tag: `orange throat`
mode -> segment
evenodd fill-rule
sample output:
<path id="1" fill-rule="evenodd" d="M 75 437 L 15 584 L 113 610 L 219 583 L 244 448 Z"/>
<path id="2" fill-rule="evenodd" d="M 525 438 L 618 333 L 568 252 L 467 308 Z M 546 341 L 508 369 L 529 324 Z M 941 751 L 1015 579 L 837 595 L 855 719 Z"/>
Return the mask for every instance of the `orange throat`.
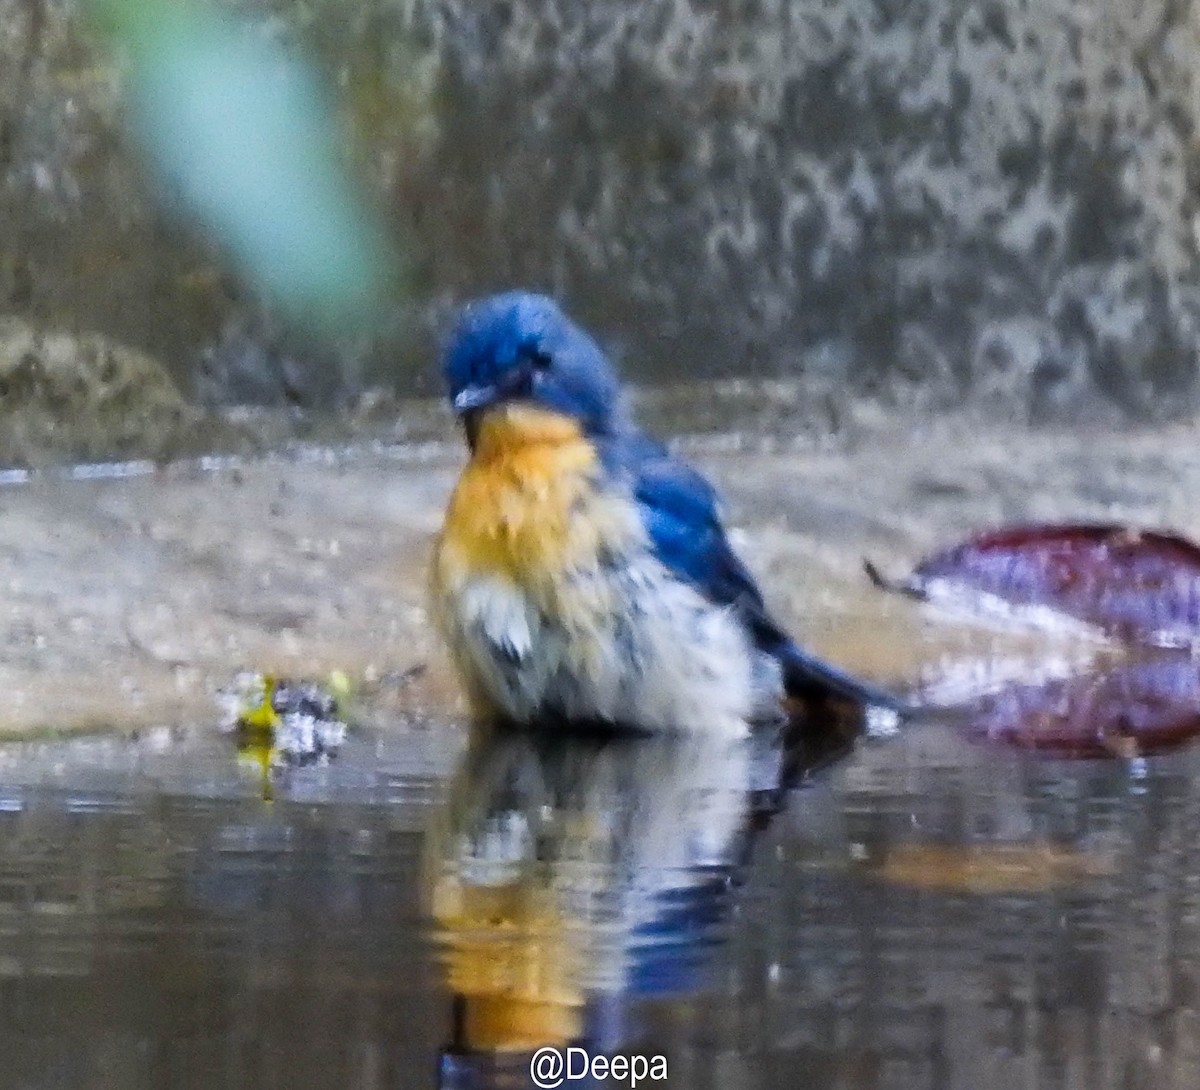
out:
<path id="1" fill-rule="evenodd" d="M 532 448 L 550 448 L 580 444 L 587 446 L 579 422 L 572 417 L 526 403 L 514 402 L 495 407 L 484 414 L 480 421 L 472 461 L 476 462 L 509 459 L 532 453 Z"/>
<path id="2" fill-rule="evenodd" d="M 561 570 L 578 549 L 587 545 L 578 514 L 594 490 L 594 475 L 599 463 L 594 446 L 584 437 L 578 422 L 567 416 L 516 402 L 489 411 L 481 420 L 474 450 L 451 499 L 438 552 L 438 576 L 453 583 L 471 575 L 498 574 L 518 583 L 529 583 L 538 573 Z"/>

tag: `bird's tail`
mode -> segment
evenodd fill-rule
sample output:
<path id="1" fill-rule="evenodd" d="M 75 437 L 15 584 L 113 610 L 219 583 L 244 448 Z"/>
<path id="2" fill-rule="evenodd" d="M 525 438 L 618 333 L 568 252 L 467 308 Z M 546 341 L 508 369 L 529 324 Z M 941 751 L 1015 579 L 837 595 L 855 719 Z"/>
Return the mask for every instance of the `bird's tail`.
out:
<path id="1" fill-rule="evenodd" d="M 776 648 L 776 655 L 782 667 L 785 691 L 791 696 L 803 699 L 825 698 L 832 695 L 861 704 L 890 710 L 902 715 L 912 711 L 911 706 L 899 696 L 869 682 L 858 678 L 806 652 L 790 640 L 786 640 Z"/>

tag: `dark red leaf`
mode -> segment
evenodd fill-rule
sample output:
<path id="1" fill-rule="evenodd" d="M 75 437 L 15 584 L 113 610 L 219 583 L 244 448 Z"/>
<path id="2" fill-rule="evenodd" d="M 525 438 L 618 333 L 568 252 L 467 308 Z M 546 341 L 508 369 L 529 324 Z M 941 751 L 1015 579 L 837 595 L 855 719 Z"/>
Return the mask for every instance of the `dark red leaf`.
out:
<path id="1" fill-rule="evenodd" d="M 1104 671 L 1033 686 L 1015 686 L 978 699 L 960 712 L 969 731 L 978 738 L 1059 756 L 1082 757 L 1133 757 L 1172 750 L 1200 737 L 1200 666 L 1190 655 L 1163 650 L 1123 662 Z"/>
<path id="2" fill-rule="evenodd" d="M 1200 547 L 1180 536 L 1165 532 L 1139 531 L 1115 525 L 1038 525 L 1004 529 L 982 535 L 925 559 L 908 579 L 898 583 L 888 581 L 869 563 L 866 571 L 879 586 L 925 599 L 944 599 L 986 614 L 998 605 L 1019 609 L 1040 608 L 1083 621 L 1118 639 L 1165 647 L 1189 647 L 1200 638 Z"/>

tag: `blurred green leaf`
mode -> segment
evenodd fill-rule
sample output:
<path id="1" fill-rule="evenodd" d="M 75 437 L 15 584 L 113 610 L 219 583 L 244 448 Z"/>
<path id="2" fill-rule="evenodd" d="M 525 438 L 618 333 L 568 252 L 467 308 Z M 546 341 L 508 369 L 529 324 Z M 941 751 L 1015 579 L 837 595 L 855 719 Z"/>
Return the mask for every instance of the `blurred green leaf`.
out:
<path id="1" fill-rule="evenodd" d="M 332 336 L 369 331 L 381 318 L 397 287 L 399 264 L 385 225 L 348 174 L 341 155 L 332 109 L 311 69 L 254 28 L 191 0 L 86 0 L 97 22 L 129 56 L 129 120 L 166 191 L 226 247 L 252 283 L 293 318 Z"/>

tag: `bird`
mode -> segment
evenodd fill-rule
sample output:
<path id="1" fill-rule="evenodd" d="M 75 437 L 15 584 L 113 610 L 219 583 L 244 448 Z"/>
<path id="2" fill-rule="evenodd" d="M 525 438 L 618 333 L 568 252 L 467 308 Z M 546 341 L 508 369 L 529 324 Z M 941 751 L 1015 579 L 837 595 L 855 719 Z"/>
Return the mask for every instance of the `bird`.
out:
<path id="1" fill-rule="evenodd" d="M 771 616 L 757 582 L 733 549 L 721 518 L 716 490 L 700 472 L 635 426 L 616 370 L 598 343 L 549 296 L 526 291 L 509 291 L 477 299 L 462 308 L 445 345 L 442 363 L 451 409 L 461 424 L 470 456 L 452 492 L 434 545 L 430 579 L 431 610 L 476 718 L 521 726 L 568 724 L 676 732 L 704 730 L 743 736 L 757 723 L 781 721 L 788 701 L 837 698 L 894 716 L 905 708 L 895 696 L 804 651 Z"/>

